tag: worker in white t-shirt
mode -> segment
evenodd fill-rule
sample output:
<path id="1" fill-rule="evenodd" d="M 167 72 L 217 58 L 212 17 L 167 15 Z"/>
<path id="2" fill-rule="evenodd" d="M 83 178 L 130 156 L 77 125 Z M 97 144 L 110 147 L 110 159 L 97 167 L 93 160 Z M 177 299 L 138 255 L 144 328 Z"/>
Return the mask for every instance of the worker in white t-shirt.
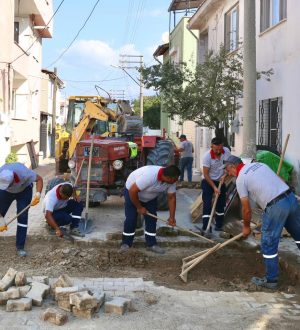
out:
<path id="1" fill-rule="evenodd" d="M 59 227 L 70 225 L 70 234 L 76 236 L 82 237 L 85 235 L 80 232 L 78 227 L 81 216 L 83 210 L 83 206 L 79 199 L 76 195 L 73 187 L 71 183 L 63 183 L 57 185 L 47 192 L 44 199 L 43 203 L 43 207 L 45 215 L 46 220 L 49 226 L 54 229 L 57 236 L 59 237 L 63 237 L 63 230 Z"/>
<path id="2" fill-rule="evenodd" d="M 15 163 L 6 164 L 0 167 L 0 222 L 2 226 L 5 223 L 3 218 L 6 214 L 9 208 L 14 201 L 16 201 L 17 214 L 19 213 L 29 205 L 34 206 L 39 203 L 43 186 L 43 179 L 36 173 L 22 164 L 17 162 Z M 17 255 L 21 257 L 26 257 L 27 254 L 24 248 L 27 235 L 28 221 L 28 209 L 18 216 L 17 223 L 16 243 Z M 33 183 L 36 182 L 36 192 L 33 197 Z"/>
<path id="3" fill-rule="evenodd" d="M 157 253 L 164 253 L 164 250 L 157 245 L 156 238 L 156 219 L 148 215 L 147 212 L 156 215 L 157 209 L 157 198 L 160 192 L 168 192 L 168 202 L 170 215 L 168 221 L 169 225 L 175 225 L 176 195 L 176 182 L 180 175 L 180 171 L 178 167 L 173 165 L 167 167 L 155 166 L 151 165 L 142 167 L 132 172 L 129 176 L 126 182 L 126 186 L 124 194 L 125 200 L 125 216 L 124 229 L 122 239 L 121 251 L 126 251 L 132 246 L 136 227 L 138 213 L 144 216 L 145 222 L 145 237 L 147 249 Z"/>
<path id="4" fill-rule="evenodd" d="M 245 237 L 249 236 L 251 232 L 250 224 L 252 213 L 250 203 L 250 199 L 256 202 L 264 211 L 262 215 L 262 227 L 261 248 L 266 268 L 266 276 L 262 278 L 256 277 L 252 277 L 252 283 L 271 289 L 276 289 L 278 285 L 277 283 L 279 274 L 278 265 L 278 247 L 283 227 L 289 232 L 295 241 L 300 250 L 300 208 L 294 193 L 290 190 L 288 185 L 279 177 L 265 164 L 255 162 L 245 165 L 239 157 L 231 156 L 224 162 L 224 166 L 228 175 L 236 177 L 236 186 L 242 204 L 243 226 L 243 233 Z"/>
<path id="5" fill-rule="evenodd" d="M 218 194 L 218 200 L 216 206 L 215 229 L 217 231 L 221 231 L 222 229 L 224 218 L 224 213 L 226 201 L 226 187 L 223 183 L 219 191 L 218 186 L 221 179 L 224 174 L 223 161 L 227 159 L 231 154 L 229 149 L 223 146 L 223 141 L 215 136 L 211 141 L 211 149 L 204 154 L 203 159 L 203 179 L 201 184 L 202 192 L 203 208 L 202 223 L 203 221 L 202 230 L 206 231 L 210 216 L 212 208 L 212 200 L 214 193 L 217 197 Z"/>

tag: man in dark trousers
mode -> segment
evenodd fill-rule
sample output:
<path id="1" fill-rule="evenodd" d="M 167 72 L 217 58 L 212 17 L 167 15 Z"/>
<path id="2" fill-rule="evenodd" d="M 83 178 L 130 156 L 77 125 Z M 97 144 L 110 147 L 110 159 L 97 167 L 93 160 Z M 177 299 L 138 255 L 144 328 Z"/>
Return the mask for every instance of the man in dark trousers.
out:
<path id="1" fill-rule="evenodd" d="M 55 186 L 49 191 L 47 193 L 43 202 L 43 207 L 45 215 L 46 220 L 48 224 L 55 232 L 58 237 L 63 237 L 64 234 L 61 228 L 62 227 L 70 224 L 70 234 L 76 236 L 82 237 L 85 235 L 78 229 L 81 216 L 83 210 L 83 206 L 79 199 L 76 195 L 76 193 L 71 183 L 62 183 Z"/>
<path id="2" fill-rule="evenodd" d="M 181 173 L 180 177 L 180 181 L 184 181 L 184 175 L 185 169 L 187 170 L 188 182 L 192 182 L 192 176 L 193 156 L 194 150 L 192 142 L 188 141 L 186 137 L 186 135 L 182 134 L 179 138 L 181 143 L 180 146 L 179 150 L 181 154 L 180 161 L 180 169 Z"/>
<path id="3" fill-rule="evenodd" d="M 202 220 L 203 222 L 202 230 L 205 231 L 207 227 L 212 207 L 212 203 L 213 193 L 216 197 L 219 196 L 216 207 L 216 216 L 215 231 L 221 231 L 222 229 L 224 217 L 224 212 L 226 200 L 226 188 L 224 184 L 221 187 L 219 191 L 218 186 L 221 179 L 224 174 L 223 161 L 227 159 L 230 155 L 230 151 L 227 147 L 223 147 L 223 143 L 221 139 L 214 137 L 211 142 L 211 149 L 204 154 L 203 159 L 203 178 L 201 186 L 202 186 L 203 212 Z"/>
<path id="4" fill-rule="evenodd" d="M 168 221 L 169 225 L 175 226 L 176 222 L 175 220 L 176 200 L 176 182 L 180 174 L 179 168 L 173 165 L 167 167 L 155 166 L 151 165 L 142 167 L 132 172 L 129 176 L 126 182 L 126 186 L 124 195 L 125 199 L 125 216 L 124 229 L 122 239 L 122 243 L 120 251 L 126 251 L 132 246 L 134 238 L 138 213 L 144 216 L 145 222 L 145 237 L 147 249 L 153 252 L 163 254 L 164 250 L 157 245 L 156 236 L 156 219 L 148 215 L 147 212 L 156 215 L 157 209 L 157 198 L 160 192 L 168 192 L 168 202 L 170 215 Z"/>
<path id="5" fill-rule="evenodd" d="M 29 169 L 21 163 L 12 163 L 10 164 L 6 164 L 0 167 L 0 213 L 1 223 L 4 224 L 4 217 L 13 201 L 16 201 L 17 207 L 17 213 L 19 213 L 30 204 L 34 206 L 38 204 L 40 200 L 41 192 L 43 188 L 43 179 L 33 171 Z M 17 227 L 16 242 L 17 254 L 21 257 L 25 257 L 27 254 L 24 248 L 27 234 L 28 220 L 28 209 L 17 218 Z M 32 200 L 33 188 L 33 182 L 36 182 L 36 192 Z"/>
<path id="6" fill-rule="evenodd" d="M 252 283 L 271 289 L 276 289 L 278 285 L 277 283 L 279 274 L 278 265 L 278 247 L 283 227 L 290 233 L 300 250 L 300 208 L 294 194 L 289 188 L 287 184 L 279 177 L 265 164 L 255 162 L 245 165 L 240 158 L 231 155 L 224 164 L 227 173 L 231 176 L 237 177 L 236 182 L 237 190 L 242 203 L 243 227 L 243 233 L 245 237 L 249 236 L 251 232 L 250 224 L 252 213 L 250 203 L 250 199 L 256 202 L 264 211 L 262 215 L 262 227 L 261 248 L 266 269 L 266 276 L 262 278 L 252 277 Z"/>

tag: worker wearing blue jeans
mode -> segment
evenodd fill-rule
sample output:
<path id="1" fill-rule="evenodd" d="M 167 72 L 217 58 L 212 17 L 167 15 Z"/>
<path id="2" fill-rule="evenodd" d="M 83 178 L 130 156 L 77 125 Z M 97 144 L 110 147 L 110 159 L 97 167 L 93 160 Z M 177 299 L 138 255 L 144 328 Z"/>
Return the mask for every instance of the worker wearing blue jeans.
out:
<path id="1" fill-rule="evenodd" d="M 194 151 L 193 144 L 189 141 L 187 140 L 186 135 L 182 134 L 179 138 L 181 143 L 180 144 L 179 152 L 181 153 L 180 164 L 180 170 L 181 172 L 180 177 L 180 181 L 184 181 L 184 175 L 185 169 L 187 170 L 188 182 L 192 182 L 192 175 L 193 155 Z"/>
<path id="2" fill-rule="evenodd" d="M 236 182 L 236 187 L 242 203 L 243 229 L 243 233 L 245 237 L 249 236 L 251 232 L 250 224 L 252 211 L 251 213 L 250 199 L 254 200 L 264 211 L 262 217 L 262 226 L 261 251 L 263 256 L 266 269 L 265 277 L 261 278 L 257 277 L 252 277 L 252 283 L 271 289 L 276 289 L 278 285 L 279 270 L 278 267 L 278 247 L 282 229 L 285 227 L 297 244 L 298 249 L 300 249 L 300 208 L 294 194 L 289 188 L 267 165 L 259 163 L 252 163 L 244 165 L 241 159 L 235 156 L 231 156 L 224 162 L 225 169 L 229 175 L 237 177 Z"/>

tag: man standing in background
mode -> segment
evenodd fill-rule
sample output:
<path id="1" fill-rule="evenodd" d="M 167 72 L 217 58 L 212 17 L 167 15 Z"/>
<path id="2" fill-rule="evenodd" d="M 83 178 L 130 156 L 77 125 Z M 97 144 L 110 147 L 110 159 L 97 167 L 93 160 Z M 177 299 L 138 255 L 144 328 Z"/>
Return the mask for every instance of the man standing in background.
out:
<path id="1" fill-rule="evenodd" d="M 181 173 L 180 177 L 180 181 L 184 181 L 184 174 L 186 168 L 187 170 L 188 182 L 192 182 L 192 175 L 193 155 L 194 151 L 193 144 L 189 141 L 187 140 L 186 135 L 182 134 L 179 138 L 181 143 L 179 150 L 181 152 L 180 165 L 180 169 Z"/>

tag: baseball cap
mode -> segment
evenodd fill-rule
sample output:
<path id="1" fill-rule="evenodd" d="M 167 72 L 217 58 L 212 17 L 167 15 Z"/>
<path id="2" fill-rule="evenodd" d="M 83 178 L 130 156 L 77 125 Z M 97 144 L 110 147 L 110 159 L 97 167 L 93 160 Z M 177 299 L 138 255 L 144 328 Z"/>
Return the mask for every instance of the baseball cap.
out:
<path id="1" fill-rule="evenodd" d="M 242 159 L 236 156 L 232 155 L 230 155 L 227 160 L 224 160 L 223 163 L 223 168 L 227 168 L 225 167 L 230 164 L 235 165 L 242 163 L 243 163 Z"/>
<path id="2" fill-rule="evenodd" d="M 0 172 L 0 190 L 6 190 L 9 186 L 13 180 L 14 176 L 12 171 L 8 170 L 4 170 Z"/>
<path id="3" fill-rule="evenodd" d="M 185 134 L 181 134 L 179 138 L 180 139 L 186 139 L 186 135 Z"/>

